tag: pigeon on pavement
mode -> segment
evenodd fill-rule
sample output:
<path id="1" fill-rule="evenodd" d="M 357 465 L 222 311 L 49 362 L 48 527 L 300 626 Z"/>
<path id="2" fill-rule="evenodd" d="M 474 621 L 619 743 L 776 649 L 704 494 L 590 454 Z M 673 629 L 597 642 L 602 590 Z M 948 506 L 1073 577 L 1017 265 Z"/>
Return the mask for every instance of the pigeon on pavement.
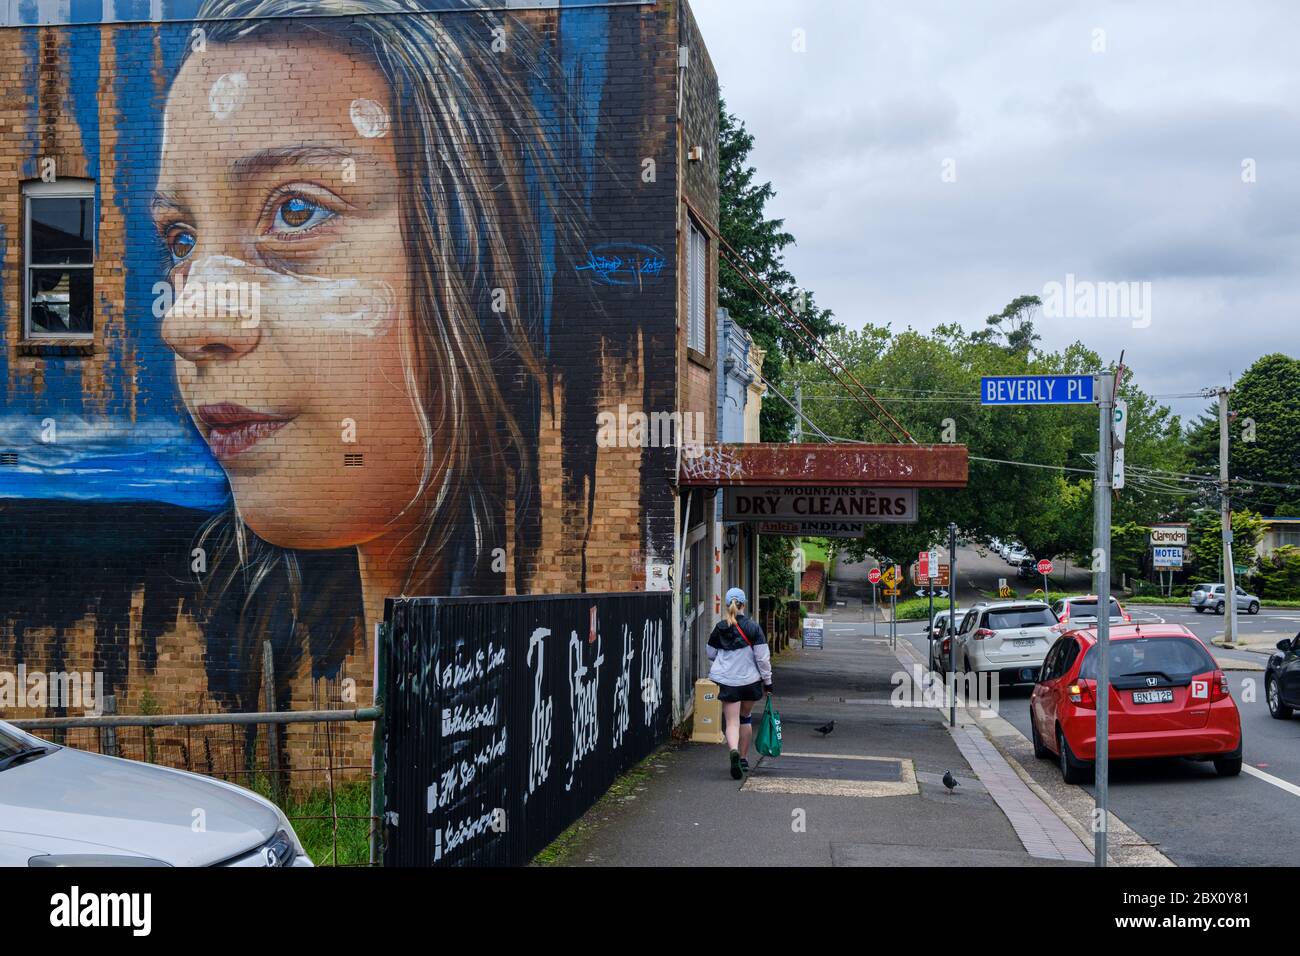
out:
<path id="1" fill-rule="evenodd" d="M 833 720 L 828 723 L 819 727 L 813 729 L 824 737 L 831 733 L 834 729 L 835 725 L 835 721 Z"/>
<path id="2" fill-rule="evenodd" d="M 959 784 L 958 782 L 950 770 L 946 770 L 941 781 L 946 788 L 950 794 Z"/>

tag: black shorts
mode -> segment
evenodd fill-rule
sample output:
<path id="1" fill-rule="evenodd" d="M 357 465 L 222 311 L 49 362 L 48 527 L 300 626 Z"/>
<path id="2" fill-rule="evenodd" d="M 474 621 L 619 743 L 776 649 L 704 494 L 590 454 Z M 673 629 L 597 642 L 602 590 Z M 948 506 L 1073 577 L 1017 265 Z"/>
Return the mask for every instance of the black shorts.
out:
<path id="1" fill-rule="evenodd" d="M 718 698 L 721 702 L 732 702 L 747 701 L 756 702 L 762 700 L 764 693 L 764 683 L 760 680 L 747 685 L 735 686 L 720 684 Z"/>

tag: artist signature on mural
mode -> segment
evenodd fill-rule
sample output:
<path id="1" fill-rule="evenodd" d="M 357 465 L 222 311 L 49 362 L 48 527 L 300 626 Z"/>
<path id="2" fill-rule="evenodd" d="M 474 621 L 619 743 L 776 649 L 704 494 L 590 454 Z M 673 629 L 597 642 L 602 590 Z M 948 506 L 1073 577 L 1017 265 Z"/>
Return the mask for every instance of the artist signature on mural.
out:
<path id="1" fill-rule="evenodd" d="M 590 273 L 594 282 L 602 285 L 642 287 L 659 281 L 663 276 L 666 266 L 666 259 L 662 251 L 652 245 L 610 243 L 595 246 L 588 250 L 587 259 L 576 271 Z"/>

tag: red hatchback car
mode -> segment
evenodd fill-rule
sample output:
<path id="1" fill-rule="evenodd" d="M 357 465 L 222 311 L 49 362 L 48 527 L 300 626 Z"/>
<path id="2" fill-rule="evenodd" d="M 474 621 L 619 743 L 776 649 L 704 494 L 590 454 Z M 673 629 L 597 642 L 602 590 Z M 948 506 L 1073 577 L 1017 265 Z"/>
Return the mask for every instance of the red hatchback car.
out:
<path id="1" fill-rule="evenodd" d="M 1110 631 L 1110 713 L 1109 754 L 1112 759 L 1179 757 L 1213 761 L 1219 775 L 1238 775 L 1242 768 L 1242 735 L 1239 711 L 1229 692 L 1226 677 L 1199 638 L 1181 624 L 1111 626 Z M 1065 633 L 1049 650 L 1029 704 L 1035 755 L 1042 759 L 1057 759 L 1067 783 L 1083 783 L 1090 777 L 1096 752 L 1096 630 L 1082 629 Z"/>

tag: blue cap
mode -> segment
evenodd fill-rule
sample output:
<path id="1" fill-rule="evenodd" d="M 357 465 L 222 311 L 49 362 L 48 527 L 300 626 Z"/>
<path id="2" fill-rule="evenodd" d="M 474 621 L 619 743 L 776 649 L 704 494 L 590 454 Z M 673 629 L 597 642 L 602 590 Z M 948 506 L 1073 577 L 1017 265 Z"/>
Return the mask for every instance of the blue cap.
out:
<path id="1" fill-rule="evenodd" d="M 746 596 L 743 590 L 737 587 L 732 587 L 726 592 L 724 604 L 729 605 L 734 601 L 743 605 L 747 604 Z"/>

